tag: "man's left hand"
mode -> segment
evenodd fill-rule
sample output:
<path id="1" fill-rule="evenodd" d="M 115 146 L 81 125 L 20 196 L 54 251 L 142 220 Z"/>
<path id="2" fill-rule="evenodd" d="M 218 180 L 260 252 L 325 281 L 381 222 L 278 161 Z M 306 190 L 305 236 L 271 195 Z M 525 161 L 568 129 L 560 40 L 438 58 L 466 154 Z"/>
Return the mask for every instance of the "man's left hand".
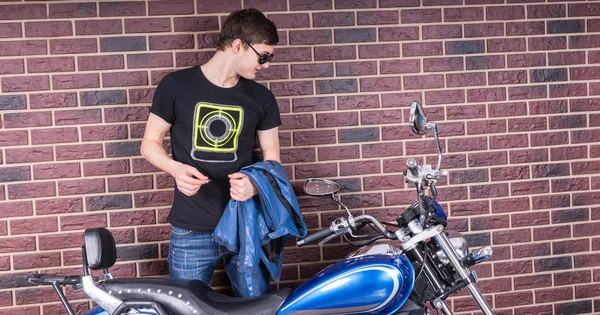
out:
<path id="1" fill-rule="evenodd" d="M 228 175 L 230 184 L 230 194 L 232 199 L 239 201 L 245 201 L 251 198 L 258 193 L 258 189 L 256 187 L 247 175 L 238 172 L 233 174 Z"/>

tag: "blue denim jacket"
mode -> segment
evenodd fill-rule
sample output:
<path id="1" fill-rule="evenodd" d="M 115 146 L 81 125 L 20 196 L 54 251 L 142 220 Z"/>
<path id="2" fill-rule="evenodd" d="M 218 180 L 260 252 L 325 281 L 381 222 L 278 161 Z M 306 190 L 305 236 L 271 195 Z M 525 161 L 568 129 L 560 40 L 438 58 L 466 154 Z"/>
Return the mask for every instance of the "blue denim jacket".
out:
<path id="1" fill-rule="evenodd" d="M 282 267 L 284 246 L 289 236 L 306 237 L 306 226 L 303 220 L 292 186 L 282 165 L 275 161 L 266 161 L 253 164 L 245 167 L 240 171 L 248 176 L 256 186 L 259 192 L 255 197 L 243 202 L 231 199 L 213 233 L 216 242 L 226 247 L 230 251 L 239 253 L 240 269 L 249 277 L 255 276 L 260 271 L 259 264 L 262 261 L 275 281 L 279 281 Z M 251 280 L 245 283 L 253 283 Z"/>

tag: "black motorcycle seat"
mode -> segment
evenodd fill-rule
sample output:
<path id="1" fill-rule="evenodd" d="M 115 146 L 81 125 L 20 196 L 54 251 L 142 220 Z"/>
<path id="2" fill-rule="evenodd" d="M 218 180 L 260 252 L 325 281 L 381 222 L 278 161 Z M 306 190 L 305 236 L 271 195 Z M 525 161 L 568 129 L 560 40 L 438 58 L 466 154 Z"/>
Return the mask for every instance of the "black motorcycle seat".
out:
<path id="1" fill-rule="evenodd" d="M 287 288 L 261 296 L 249 298 L 239 298 L 226 296 L 213 290 L 201 281 L 181 279 L 150 277 L 152 278 L 123 278 L 106 280 L 103 285 L 103 289 L 122 300 L 153 301 L 161 304 L 166 311 L 173 315 L 245 315 L 249 314 L 272 315 L 276 314 L 278 310 L 289 295 L 292 290 Z"/>

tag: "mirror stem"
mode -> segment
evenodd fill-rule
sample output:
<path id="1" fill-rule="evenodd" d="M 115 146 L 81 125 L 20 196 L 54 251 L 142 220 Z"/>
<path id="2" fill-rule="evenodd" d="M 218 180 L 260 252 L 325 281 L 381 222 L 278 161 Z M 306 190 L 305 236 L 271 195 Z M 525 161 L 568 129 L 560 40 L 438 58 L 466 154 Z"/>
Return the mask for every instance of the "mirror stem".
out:
<path id="1" fill-rule="evenodd" d="M 432 127 L 433 132 L 437 147 L 438 154 L 436 155 L 438 156 L 436 170 L 439 171 L 441 166 L 442 154 L 442 150 L 439 138 L 438 131 L 438 125 L 435 123 L 433 123 L 433 129 Z"/>

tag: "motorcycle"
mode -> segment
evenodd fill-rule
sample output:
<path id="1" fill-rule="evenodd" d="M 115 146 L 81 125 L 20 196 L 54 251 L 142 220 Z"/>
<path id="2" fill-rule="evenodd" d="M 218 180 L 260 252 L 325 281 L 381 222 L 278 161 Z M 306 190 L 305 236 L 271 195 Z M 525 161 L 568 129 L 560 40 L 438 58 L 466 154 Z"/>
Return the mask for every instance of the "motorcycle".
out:
<path id="1" fill-rule="evenodd" d="M 337 195 L 341 187 L 334 181 L 311 178 L 304 183 L 305 194 L 313 196 L 328 196 L 345 210 L 345 215 L 333 221 L 331 225 L 298 241 L 298 247 L 318 241 L 319 246 L 341 235 L 347 242 L 361 247 L 342 260 L 328 267 L 294 290 L 287 288 L 253 298 L 235 298 L 218 293 L 200 281 L 168 278 L 142 278 L 114 279 L 108 269 L 116 263 L 116 246 L 111 233 L 102 227 L 84 231 L 84 243 L 82 247 L 83 275 L 69 277 L 33 274 L 26 279 L 32 284 L 53 286 L 69 315 L 75 314 L 60 287 L 68 285 L 83 289 L 86 295 L 97 304 L 87 315 L 145 314 L 172 315 L 219 314 L 275 314 L 280 315 L 303 314 L 387 314 L 420 315 L 429 314 L 428 302 L 439 314 L 452 315 L 451 311 L 445 301 L 449 296 L 464 288 L 468 290 L 483 313 L 489 315 L 494 313 L 476 286 L 477 276 L 469 267 L 484 261 L 493 255 L 489 246 L 470 252 L 466 242 L 462 237 L 449 238 L 444 229 L 448 223 L 443 207 L 437 201 L 436 182 L 448 172 L 441 169 L 442 153 L 436 123 L 428 122 L 419 103 L 413 102 L 410 111 L 410 127 L 418 136 L 432 131 L 437 147 L 437 165 L 419 165 L 415 159 L 407 159 L 405 180 L 416 188 L 417 200 L 399 215 L 394 222 L 382 222 L 369 215 L 353 216 Z M 399 241 L 402 245 L 397 248 L 388 243 L 372 243 L 381 239 Z M 102 280 L 92 276 L 90 270 L 103 270 Z M 372 234 L 360 234 L 366 230 Z"/>

